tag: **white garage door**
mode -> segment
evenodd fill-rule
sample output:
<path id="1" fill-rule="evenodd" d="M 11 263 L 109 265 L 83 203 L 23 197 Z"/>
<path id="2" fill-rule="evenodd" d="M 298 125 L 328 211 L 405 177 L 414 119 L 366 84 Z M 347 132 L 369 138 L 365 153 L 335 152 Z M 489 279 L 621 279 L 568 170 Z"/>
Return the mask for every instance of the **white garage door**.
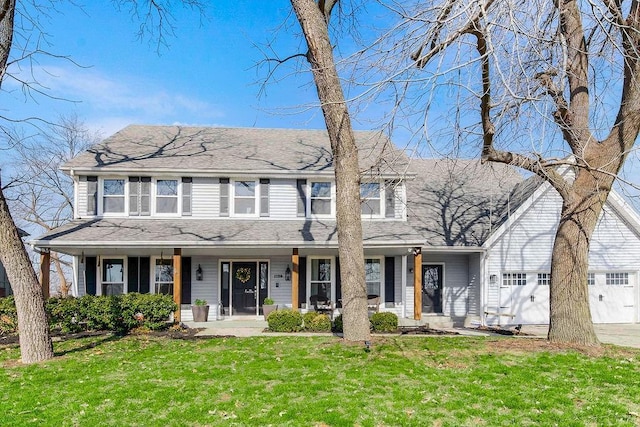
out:
<path id="1" fill-rule="evenodd" d="M 590 273 L 589 281 L 590 301 L 590 305 L 593 323 L 633 323 L 635 320 L 635 294 L 636 278 L 635 274 L 620 272 L 601 273 L 600 274 Z"/>
<path id="2" fill-rule="evenodd" d="M 521 273 L 505 273 L 502 277 L 502 282 L 500 288 L 500 312 L 513 314 L 514 318 L 504 317 L 500 320 L 504 323 L 521 324 L 549 324 L 549 274 Z"/>

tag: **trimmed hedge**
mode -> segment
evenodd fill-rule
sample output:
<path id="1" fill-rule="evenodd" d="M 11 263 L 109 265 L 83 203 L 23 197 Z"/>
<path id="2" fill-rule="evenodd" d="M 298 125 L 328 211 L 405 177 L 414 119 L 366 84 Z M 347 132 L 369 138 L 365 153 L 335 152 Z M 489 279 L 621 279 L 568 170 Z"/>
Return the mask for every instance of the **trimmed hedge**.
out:
<path id="1" fill-rule="evenodd" d="M 73 333 L 83 331 L 111 331 L 119 333 L 126 333 L 137 327 L 145 327 L 151 330 L 159 330 L 169 326 L 168 320 L 177 307 L 171 295 L 130 293 L 116 296 L 96 296 L 88 295 L 78 298 L 71 297 L 63 298 L 50 298 L 46 303 L 46 309 L 51 329 L 58 329 L 64 333 Z M 17 316 L 13 297 L 0 298 L 0 334 L 17 333 Z"/>
<path id="2" fill-rule="evenodd" d="M 335 318 L 333 322 L 333 326 L 332 330 L 333 332 L 342 333 L 343 331 L 343 320 L 342 313 Z"/>
<path id="3" fill-rule="evenodd" d="M 387 312 L 377 312 L 372 315 L 370 321 L 374 332 L 393 332 L 397 331 L 398 327 L 398 318 L 395 313 Z"/>
<path id="4" fill-rule="evenodd" d="M 287 309 L 285 310 L 279 310 L 271 312 L 268 316 L 267 319 L 269 330 L 276 332 L 297 332 L 302 330 L 303 321 L 303 317 L 300 312 Z"/>
<path id="5" fill-rule="evenodd" d="M 332 327 L 331 321 L 329 315 L 318 313 L 313 311 L 311 312 L 307 312 L 304 316 L 304 329 L 308 331 L 315 332 L 330 332 Z"/>

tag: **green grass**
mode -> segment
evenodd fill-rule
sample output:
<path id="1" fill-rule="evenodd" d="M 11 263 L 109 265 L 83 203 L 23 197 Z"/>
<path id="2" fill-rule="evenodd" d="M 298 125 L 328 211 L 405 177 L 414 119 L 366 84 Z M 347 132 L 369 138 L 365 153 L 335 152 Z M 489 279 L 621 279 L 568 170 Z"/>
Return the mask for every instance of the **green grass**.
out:
<path id="1" fill-rule="evenodd" d="M 506 426 L 549 425 L 572 426 L 640 426 L 640 351 L 608 347 L 601 355 L 591 356 L 572 350 L 556 350 L 549 346 L 529 345 L 526 339 L 442 337 L 377 337 L 370 352 L 365 352 L 362 345 L 348 345 L 334 337 L 295 337 L 217 338 L 193 341 L 141 336 L 97 337 L 56 343 L 57 359 L 28 367 L 18 364 L 18 348 L 0 348 L 0 404 L 2 425 L 101 426 L 211 426 L 216 425 L 389 426 Z"/>

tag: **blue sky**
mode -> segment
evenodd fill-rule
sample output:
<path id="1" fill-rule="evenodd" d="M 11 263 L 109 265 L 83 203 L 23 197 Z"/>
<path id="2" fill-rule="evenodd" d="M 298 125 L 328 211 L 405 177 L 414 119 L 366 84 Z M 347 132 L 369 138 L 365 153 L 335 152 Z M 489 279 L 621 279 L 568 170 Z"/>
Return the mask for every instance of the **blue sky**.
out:
<path id="1" fill-rule="evenodd" d="M 305 69 L 296 74 L 291 67 L 277 76 L 284 81 L 271 81 L 261 93 L 261 84 L 268 72 L 255 66 L 265 57 L 264 50 L 273 37 L 277 38 L 274 49 L 283 56 L 299 52 L 299 41 L 292 26 L 275 36 L 277 30 L 289 16 L 290 2 L 281 0 L 241 2 L 223 0 L 208 7 L 203 18 L 194 10 L 174 7 L 175 35 L 167 35 L 168 47 L 161 46 L 158 53 L 155 36 L 151 35 L 142 40 L 136 36 L 140 24 L 126 8 L 118 11 L 112 3 L 92 1 L 81 8 L 65 3 L 41 20 L 50 45 L 46 50 L 57 55 L 67 55 L 80 66 L 62 59 L 40 56 L 32 72 L 49 94 L 69 101 L 26 96 L 18 84 L 10 79 L 4 82 L 3 107 L 6 115 L 12 118 L 37 117 L 53 120 L 61 114 L 76 113 L 91 129 L 99 130 L 106 136 L 131 123 L 274 127 L 300 127 L 321 128 L 324 124 L 318 108 L 309 109 L 304 107 L 317 103 L 315 90 Z M 14 66 L 11 71 L 22 78 L 30 78 L 28 65 L 24 62 L 20 70 Z"/>

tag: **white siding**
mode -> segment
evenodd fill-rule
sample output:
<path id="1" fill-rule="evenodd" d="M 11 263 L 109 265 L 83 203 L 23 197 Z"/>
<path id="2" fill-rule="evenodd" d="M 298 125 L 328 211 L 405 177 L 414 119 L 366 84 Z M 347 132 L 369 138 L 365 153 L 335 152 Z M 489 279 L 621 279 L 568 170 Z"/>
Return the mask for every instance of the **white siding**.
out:
<path id="1" fill-rule="evenodd" d="M 444 279 L 442 297 L 443 314 L 448 316 L 461 317 L 466 316 L 468 303 L 467 298 L 467 290 L 469 281 L 468 272 L 468 259 L 467 255 L 446 254 L 437 254 L 423 253 L 423 264 L 444 264 Z"/>
<path id="2" fill-rule="evenodd" d="M 481 301 L 480 290 L 482 281 L 481 278 L 481 271 L 480 267 L 481 259 L 481 254 L 470 254 L 468 257 L 468 305 L 467 314 L 478 316 L 482 315 L 481 310 Z"/>
<path id="3" fill-rule="evenodd" d="M 290 307 L 292 299 L 291 292 L 291 281 L 285 281 L 284 275 L 288 266 L 292 270 L 291 261 L 290 257 L 279 257 L 277 258 L 272 258 L 270 263 L 269 286 L 270 286 L 269 293 L 270 297 L 281 307 L 285 306 Z M 304 284 L 300 284 L 300 286 L 305 286 Z"/>
<path id="4" fill-rule="evenodd" d="M 402 293 L 402 256 L 395 256 L 394 259 L 394 299 L 396 306 L 402 308 L 398 304 L 404 301 Z"/>
<path id="5" fill-rule="evenodd" d="M 219 185 L 218 178 L 196 177 L 193 178 L 192 191 L 192 216 L 196 218 L 201 217 L 217 217 L 219 214 Z"/>
<path id="6" fill-rule="evenodd" d="M 272 179 L 270 182 L 270 191 L 269 195 L 270 201 L 270 218 L 297 218 L 297 200 L 298 198 L 296 184 L 296 180 Z"/>
<path id="7" fill-rule="evenodd" d="M 610 208 L 606 207 L 594 232 L 591 243 L 589 261 L 589 270 L 616 270 L 635 271 L 640 269 L 640 239 Z"/>

